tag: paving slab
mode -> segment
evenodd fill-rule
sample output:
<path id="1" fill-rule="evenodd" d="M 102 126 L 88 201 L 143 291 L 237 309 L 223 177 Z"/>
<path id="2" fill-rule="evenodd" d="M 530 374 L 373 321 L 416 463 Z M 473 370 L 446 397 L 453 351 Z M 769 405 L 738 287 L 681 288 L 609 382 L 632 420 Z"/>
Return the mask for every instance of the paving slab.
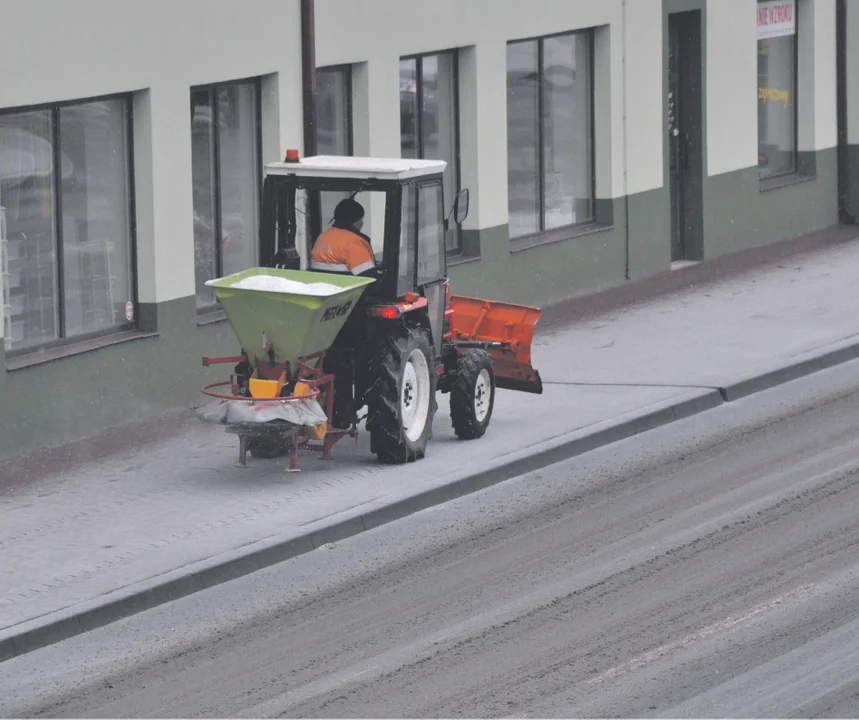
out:
<path id="1" fill-rule="evenodd" d="M 540 337 L 536 343 L 535 358 L 545 382 L 680 384 L 699 386 L 720 386 L 788 364 L 841 342 L 859 339 L 858 303 L 854 285 L 859 269 L 859 245 L 855 241 L 826 251 L 792 258 L 764 270 L 710 286 L 674 293 L 656 302 L 614 311 Z"/>
<path id="2" fill-rule="evenodd" d="M 186 422 L 173 437 L 49 474 L 36 481 L 0 490 L 0 644 L 18 638 L 16 648 L 0 653 L 0 658 L 73 634 L 160 602 L 368 528 L 525 471 L 708 408 L 728 397 L 724 389 L 742 380 L 766 375 L 779 383 L 778 371 L 859 343 L 859 321 L 854 293 L 859 243 L 855 242 L 787 259 L 778 265 L 705 287 L 677 292 L 634 307 L 619 309 L 537 335 L 533 358 L 546 383 L 542 397 L 499 391 L 490 431 L 479 441 L 459 442 L 450 427 L 446 397 L 442 396 L 427 459 L 404 467 L 379 466 L 370 454 L 365 433 L 355 442 L 344 440 L 335 449 L 335 460 L 327 463 L 313 455 L 302 455 L 302 473 L 286 473 L 286 460 L 251 460 L 245 469 L 235 467 L 237 440 L 221 428 Z"/>

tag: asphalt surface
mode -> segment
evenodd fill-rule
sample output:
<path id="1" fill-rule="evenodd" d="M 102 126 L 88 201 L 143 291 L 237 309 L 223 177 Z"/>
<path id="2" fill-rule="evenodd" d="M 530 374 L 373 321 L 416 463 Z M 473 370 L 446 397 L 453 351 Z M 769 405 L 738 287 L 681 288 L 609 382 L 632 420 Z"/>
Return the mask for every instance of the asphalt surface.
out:
<path id="1" fill-rule="evenodd" d="M 859 713 L 859 466 L 859 363 L 852 362 L 507 482 L 323 548 L 290 561 L 0 664 L 0 711 L 4 716 L 455 717 L 856 717 Z"/>

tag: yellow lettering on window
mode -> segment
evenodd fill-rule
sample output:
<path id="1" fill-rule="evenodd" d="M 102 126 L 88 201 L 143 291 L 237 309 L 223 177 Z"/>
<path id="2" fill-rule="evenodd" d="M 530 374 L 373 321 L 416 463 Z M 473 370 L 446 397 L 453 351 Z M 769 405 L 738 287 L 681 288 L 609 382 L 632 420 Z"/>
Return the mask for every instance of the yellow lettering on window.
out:
<path id="1" fill-rule="evenodd" d="M 759 88 L 759 99 L 767 101 L 782 102 L 785 108 L 789 105 L 789 91 L 773 88 Z"/>

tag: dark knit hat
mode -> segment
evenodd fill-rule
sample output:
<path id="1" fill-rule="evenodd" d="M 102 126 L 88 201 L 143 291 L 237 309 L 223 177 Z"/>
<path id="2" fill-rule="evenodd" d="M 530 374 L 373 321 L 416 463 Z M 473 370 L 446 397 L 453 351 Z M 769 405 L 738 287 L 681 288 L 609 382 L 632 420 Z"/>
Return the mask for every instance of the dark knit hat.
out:
<path id="1" fill-rule="evenodd" d="M 352 225 L 360 220 L 364 217 L 365 213 L 364 209 L 361 204 L 350 197 L 341 201 L 336 207 L 334 213 L 334 219 L 335 223 L 340 224 Z"/>

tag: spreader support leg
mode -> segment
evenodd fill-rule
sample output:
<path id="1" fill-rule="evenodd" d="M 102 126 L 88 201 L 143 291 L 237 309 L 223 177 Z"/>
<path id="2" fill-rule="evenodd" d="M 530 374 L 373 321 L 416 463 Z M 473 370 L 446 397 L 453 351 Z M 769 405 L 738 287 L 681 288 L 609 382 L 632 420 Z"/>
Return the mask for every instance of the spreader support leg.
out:
<path id="1" fill-rule="evenodd" d="M 239 457 L 238 466 L 244 468 L 247 464 L 248 436 L 244 434 L 239 434 Z"/>

